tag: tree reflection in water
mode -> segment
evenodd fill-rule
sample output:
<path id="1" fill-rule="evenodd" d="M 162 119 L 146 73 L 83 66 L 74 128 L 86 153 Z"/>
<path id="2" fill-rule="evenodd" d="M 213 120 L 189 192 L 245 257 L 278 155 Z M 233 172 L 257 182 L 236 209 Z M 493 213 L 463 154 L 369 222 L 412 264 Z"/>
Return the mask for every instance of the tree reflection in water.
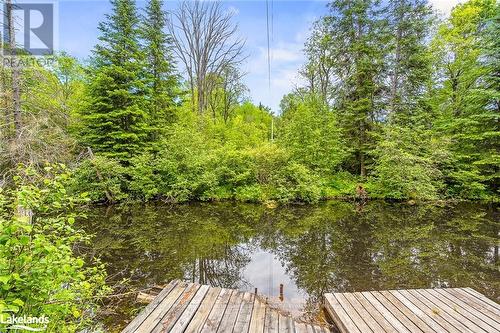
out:
<path id="1" fill-rule="evenodd" d="M 81 222 L 84 228 L 95 234 L 89 254 L 99 255 L 108 266 L 109 273 L 113 281 L 129 279 L 132 286 L 142 288 L 180 278 L 215 286 L 253 290 L 253 286 L 244 273 L 255 251 L 267 251 L 278 259 L 297 288 L 306 294 L 306 309 L 316 309 L 323 293 L 334 291 L 355 291 L 402 288 L 455 287 L 469 286 L 498 301 L 500 294 L 500 278 L 498 252 L 500 225 L 496 208 L 468 203 L 438 206 L 434 205 L 412 205 L 371 202 L 360 208 L 351 203 L 334 201 L 315 206 L 290 206 L 268 209 L 260 205 L 227 203 L 162 206 L 134 206 L 123 208 L 93 208 L 87 214 L 89 219 Z M 124 316 L 112 315 L 109 319 L 119 326 L 116 318 L 127 321 L 136 305 L 125 301 L 119 310 Z M 271 274 L 263 271 L 251 274 Z"/>

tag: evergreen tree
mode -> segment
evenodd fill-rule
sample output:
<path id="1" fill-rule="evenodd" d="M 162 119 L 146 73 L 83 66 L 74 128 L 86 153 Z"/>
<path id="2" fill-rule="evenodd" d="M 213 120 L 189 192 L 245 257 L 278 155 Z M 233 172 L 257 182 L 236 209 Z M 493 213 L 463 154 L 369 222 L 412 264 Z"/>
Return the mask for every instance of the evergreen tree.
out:
<path id="1" fill-rule="evenodd" d="M 446 171 L 449 195 L 471 198 L 484 198 L 489 189 L 493 188 L 498 176 L 498 132 L 498 105 L 495 100 L 498 96 L 498 85 L 491 85 L 491 78 L 495 77 L 494 70 L 483 61 L 489 59 L 494 63 L 494 57 L 488 56 L 494 43 L 485 42 L 484 35 L 490 25 L 494 31 L 494 24 L 490 24 L 496 7 L 494 0 L 472 0 L 458 6 L 452 11 L 450 19 L 440 27 L 435 43 L 441 60 L 440 68 L 441 81 L 434 96 L 435 108 L 441 113 L 438 125 L 442 134 L 450 137 L 452 141 L 452 158 L 449 162 Z"/>
<path id="2" fill-rule="evenodd" d="M 415 125 L 423 115 L 421 115 L 423 98 L 426 91 L 425 86 L 431 76 L 431 58 L 428 46 L 428 41 L 433 23 L 433 17 L 432 10 L 426 0 L 389 0 L 388 11 L 389 50 L 386 61 L 388 69 L 387 73 L 389 83 L 387 101 L 387 108 L 390 113 L 390 117 L 393 122 L 404 125 Z"/>
<path id="3" fill-rule="evenodd" d="M 134 0 L 111 0 L 113 11 L 111 15 L 107 15 L 105 21 L 99 24 L 100 35 L 98 44 L 93 51 L 92 64 L 89 70 L 89 80 L 86 103 L 82 111 L 82 122 L 81 141 L 92 148 L 96 152 L 118 159 L 124 163 L 131 157 L 144 149 L 148 142 L 151 130 L 148 125 L 147 100 L 144 70 L 145 66 L 145 58 L 139 43 L 139 19 Z"/>
<path id="4" fill-rule="evenodd" d="M 348 140 L 352 144 L 356 167 L 363 178 L 367 173 L 367 156 L 372 144 L 371 132 L 379 115 L 381 99 L 381 80 L 383 53 L 382 51 L 383 41 L 381 30 L 385 23 L 380 17 L 376 3 L 369 0 L 357 0 L 351 1 L 335 0 L 330 4 L 331 14 L 327 18 L 332 43 L 331 47 L 333 56 L 336 60 L 332 68 L 338 80 L 335 89 L 336 95 L 335 106 L 338 111 L 340 123 Z"/>
<path id="5" fill-rule="evenodd" d="M 148 86 L 150 90 L 150 98 L 149 113 L 151 125 L 153 129 L 153 139 L 156 140 L 165 124 L 172 121 L 174 101 L 176 95 L 177 81 L 172 53 L 171 38 L 165 31 L 166 25 L 166 15 L 162 8 L 163 4 L 163 0 L 150 0 L 147 4 L 141 29 L 145 52 L 148 65 L 146 69 L 148 78 Z"/>
<path id="6" fill-rule="evenodd" d="M 494 194 L 499 195 L 500 171 L 500 124 L 498 120 L 500 116 L 500 18 L 500 2 L 495 5 L 493 17 L 487 23 L 484 39 L 484 64 L 487 70 L 483 88 L 486 96 L 484 119 L 487 126 L 485 131 L 482 132 L 483 139 L 482 144 L 483 153 L 482 157 L 478 162 L 485 174 L 485 180 Z"/>

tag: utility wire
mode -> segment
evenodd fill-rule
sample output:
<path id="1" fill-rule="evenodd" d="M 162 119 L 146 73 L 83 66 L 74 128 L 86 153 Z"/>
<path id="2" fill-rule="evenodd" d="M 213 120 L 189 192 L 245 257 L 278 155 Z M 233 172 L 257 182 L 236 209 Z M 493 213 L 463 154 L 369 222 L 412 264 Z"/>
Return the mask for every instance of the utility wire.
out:
<path id="1" fill-rule="evenodd" d="M 269 9 L 269 0 L 266 0 L 266 21 L 267 45 L 268 75 L 268 83 L 269 93 L 271 90 L 271 65 L 270 46 L 270 28 Z"/>
<path id="2" fill-rule="evenodd" d="M 268 85 L 269 95 L 271 95 L 271 74 L 270 51 L 270 33 L 269 29 L 270 25 L 269 18 L 269 0 L 266 0 L 266 24 L 267 46 L 267 53 L 268 75 Z M 268 260 L 268 270 L 269 274 L 268 285 L 268 296 L 272 297 L 273 274 L 272 260 L 270 257 Z"/>

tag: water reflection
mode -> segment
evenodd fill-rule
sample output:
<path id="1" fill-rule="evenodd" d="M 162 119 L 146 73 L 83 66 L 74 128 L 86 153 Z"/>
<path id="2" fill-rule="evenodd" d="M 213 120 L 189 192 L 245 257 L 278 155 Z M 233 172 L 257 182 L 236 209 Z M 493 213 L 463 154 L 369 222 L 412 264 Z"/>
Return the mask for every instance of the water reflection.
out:
<path id="1" fill-rule="evenodd" d="M 260 205 L 226 203 L 167 206 L 134 206 L 123 208 L 97 208 L 89 211 L 87 220 L 82 223 L 87 230 L 95 234 L 92 253 L 101 257 L 108 265 L 109 273 L 113 280 L 130 279 L 132 286 L 146 287 L 179 278 L 215 286 L 252 290 L 256 287 L 263 293 L 276 297 L 279 283 L 285 284 L 285 295 L 309 310 L 316 308 L 323 293 L 334 291 L 359 291 L 379 289 L 436 287 L 472 287 L 498 302 L 500 295 L 500 276 L 498 254 L 500 224 L 497 210 L 492 207 L 470 204 L 414 206 L 373 202 L 361 207 L 345 202 L 330 202 L 315 206 L 293 206 L 268 209 Z M 125 317 L 114 315 L 109 318 L 128 320 L 132 309 L 129 302 L 118 309 Z"/>

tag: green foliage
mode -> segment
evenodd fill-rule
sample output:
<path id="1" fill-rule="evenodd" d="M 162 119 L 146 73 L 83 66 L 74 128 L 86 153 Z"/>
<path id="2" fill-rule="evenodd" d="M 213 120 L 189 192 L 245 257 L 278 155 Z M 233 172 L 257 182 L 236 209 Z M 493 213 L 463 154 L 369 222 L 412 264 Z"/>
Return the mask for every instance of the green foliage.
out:
<path id="1" fill-rule="evenodd" d="M 493 195 L 498 195 L 498 172 L 499 158 L 498 151 L 500 134 L 498 123 L 499 112 L 498 95 L 499 87 L 490 81 L 495 78 L 495 58 L 490 51 L 494 44 L 489 36 L 495 31 L 495 11 L 498 11 L 498 5 L 493 1 L 471 1 L 457 6 L 453 11 L 449 20 L 441 26 L 434 42 L 440 61 L 437 68 L 442 72 L 443 82 L 436 90 L 433 96 L 434 105 L 440 112 L 436 125 L 439 132 L 451 137 L 452 144 L 451 148 L 452 154 L 451 162 L 446 169 L 449 196 L 467 198 L 484 199 Z"/>
<path id="2" fill-rule="evenodd" d="M 281 119 L 278 143 L 285 149 L 289 150 L 294 160 L 307 166 L 316 172 L 332 174 L 347 156 L 347 150 L 343 141 L 335 114 L 317 96 L 311 95 L 306 97 L 302 100 L 289 105 L 286 109 L 282 110 L 283 114 Z"/>
<path id="3" fill-rule="evenodd" d="M 127 192 L 126 181 L 127 169 L 120 164 L 119 161 L 101 156 L 97 156 L 93 158 L 85 160 L 75 169 L 70 181 L 70 189 L 76 193 L 86 193 L 91 201 L 96 202 L 107 200 L 106 194 L 106 190 L 111 196 L 114 202 L 128 198 Z"/>
<path id="4" fill-rule="evenodd" d="M 40 166 L 46 161 L 76 162 L 72 191 L 87 192 L 92 201 L 118 202 L 124 199 L 186 201 L 238 200 L 249 201 L 313 202 L 326 198 L 355 196 L 358 185 L 363 186 L 371 197 L 398 199 L 434 199 L 449 198 L 498 200 L 499 156 L 499 60 L 498 56 L 499 6 L 494 0 L 471 0 L 456 6 L 449 18 L 437 25 L 427 0 L 353 1 L 332 0 L 328 14 L 315 23 L 305 48 L 307 62 L 301 72 L 306 84 L 281 99 L 281 114 L 273 114 L 269 108 L 248 102 L 241 68 L 232 65 L 206 75 L 205 112 L 196 113 L 197 90 L 182 92 L 188 85 L 176 76 L 172 38 L 165 32 L 166 16 L 162 0 L 148 0 L 141 16 L 133 0 L 112 0 L 112 11 L 99 26 L 100 36 L 89 65 L 85 67 L 75 59 L 61 53 L 52 66 L 34 66 L 23 70 L 23 121 L 26 126 L 19 138 L 12 139 L 13 126 L 5 123 L 5 134 L 0 145 L 0 169 L 9 171 L 21 160 Z M 3 95 L 6 113 L 0 122 L 9 122 L 11 103 L 8 88 Z M 2 68 L 2 88 L 10 84 L 10 69 Z M 88 146 L 96 156 L 86 160 L 80 157 Z"/>
<path id="5" fill-rule="evenodd" d="M 145 75 L 150 98 L 148 106 L 148 118 L 153 131 L 152 136 L 153 141 L 159 140 L 164 126 L 168 124 L 173 120 L 174 114 L 174 109 L 178 86 L 177 77 L 175 74 L 174 61 L 172 53 L 171 38 L 165 33 L 166 25 L 166 13 L 163 9 L 163 0 L 149 0 L 145 10 L 145 16 L 142 21 L 141 30 L 143 46 L 147 63 L 145 70 Z"/>
<path id="6" fill-rule="evenodd" d="M 54 167 L 46 167 L 44 175 L 38 174 L 29 169 L 22 170 L 22 177 L 16 177 L 17 184 L 15 188 L 0 194 L 0 313 L 4 323 L 10 317 L 39 317 L 43 316 L 48 317 L 47 332 L 76 332 L 89 326 L 92 322 L 92 316 L 98 308 L 99 300 L 107 290 L 104 286 L 105 271 L 99 263 L 95 262 L 90 266 L 85 264 L 83 259 L 73 254 L 74 246 L 87 242 L 88 238 L 81 230 L 75 229 L 73 225 L 77 215 L 74 211 L 76 205 L 83 202 L 86 197 L 71 197 L 65 189 L 70 176 L 64 168 Z"/>
<path id="7" fill-rule="evenodd" d="M 409 129 L 404 127 L 388 126 L 384 132 L 384 136 L 375 152 L 377 162 L 374 167 L 374 173 L 376 177 L 376 188 L 372 189 L 374 193 L 386 198 L 401 199 L 421 199 L 428 200 L 437 199 L 439 191 L 442 187 L 441 174 L 436 161 L 446 158 L 447 152 L 442 147 L 444 143 L 438 138 L 433 137 L 429 131 L 415 128 Z"/>
<path id="8" fill-rule="evenodd" d="M 15 173 L 18 163 L 24 162 L 35 165 L 42 165 L 47 162 L 56 163 L 70 163 L 74 158 L 76 141 L 68 129 L 74 122 L 74 112 L 83 95 L 84 83 L 81 74 L 82 68 L 75 59 L 63 54 L 59 54 L 39 62 L 41 63 L 47 62 L 46 66 L 36 63 L 25 67 L 22 72 L 22 106 L 21 119 L 23 127 L 22 134 L 14 140 L 13 133 L 13 127 L 8 121 L 12 120 L 11 109 L 10 92 L 4 90 L 9 84 L 9 67 L 0 66 L 0 84 L 2 112 L 6 112 L 0 118 L 0 173 L 11 175 Z M 11 181 L 9 176 L 5 180 Z"/>
<path id="9" fill-rule="evenodd" d="M 373 143 L 371 132 L 376 129 L 374 123 L 380 108 L 379 104 L 382 98 L 382 87 L 380 83 L 383 68 L 385 36 L 384 29 L 385 21 L 381 15 L 378 2 L 361 0 L 349 1 L 333 0 L 329 5 L 331 14 L 325 18 L 328 28 L 328 33 L 332 36 L 330 40 L 332 57 L 340 59 L 333 64 L 333 74 L 341 78 L 334 88 L 337 95 L 335 101 L 335 110 L 339 115 L 338 119 L 344 136 L 351 146 L 351 159 L 353 165 L 352 170 L 359 173 L 363 178 L 367 175 L 368 153 Z"/>
<path id="10" fill-rule="evenodd" d="M 147 110 L 148 106 L 146 95 L 147 88 L 144 72 L 146 66 L 145 57 L 139 42 L 139 18 L 134 0 L 112 0 L 113 13 L 106 16 L 106 21 L 98 25 L 101 35 L 99 39 L 100 43 L 95 47 L 92 60 L 92 65 L 89 69 L 89 77 L 90 81 L 87 88 L 87 99 L 82 107 L 81 114 L 81 127 L 80 136 L 82 143 L 89 146 L 96 152 L 119 160 L 124 163 L 145 148 L 150 138 L 151 129 L 148 123 L 149 119 Z"/>
<path id="11" fill-rule="evenodd" d="M 326 184 L 323 190 L 325 192 L 324 196 L 327 198 L 346 197 L 354 197 L 356 193 L 356 188 L 358 184 L 362 183 L 363 180 L 357 176 L 350 173 L 346 171 L 342 171 L 334 174 L 326 179 Z"/>
<path id="12" fill-rule="evenodd" d="M 386 88 L 388 92 L 387 100 L 391 122 L 411 126 L 422 123 L 428 116 L 424 104 L 426 85 L 430 82 L 432 71 L 432 55 L 428 47 L 428 40 L 431 35 L 431 31 L 434 26 L 434 17 L 431 6 L 424 0 L 391 0 L 388 4 L 388 16 L 389 44 L 387 62 L 384 64 L 388 71 L 389 84 Z"/>
<path id="13" fill-rule="evenodd" d="M 272 176 L 270 184 L 272 189 L 272 193 L 271 198 L 283 202 L 297 201 L 311 203 L 318 202 L 321 198 L 321 189 L 318 181 L 318 177 L 314 174 L 305 166 L 295 162 L 291 162 L 283 168 L 279 170 Z"/>

